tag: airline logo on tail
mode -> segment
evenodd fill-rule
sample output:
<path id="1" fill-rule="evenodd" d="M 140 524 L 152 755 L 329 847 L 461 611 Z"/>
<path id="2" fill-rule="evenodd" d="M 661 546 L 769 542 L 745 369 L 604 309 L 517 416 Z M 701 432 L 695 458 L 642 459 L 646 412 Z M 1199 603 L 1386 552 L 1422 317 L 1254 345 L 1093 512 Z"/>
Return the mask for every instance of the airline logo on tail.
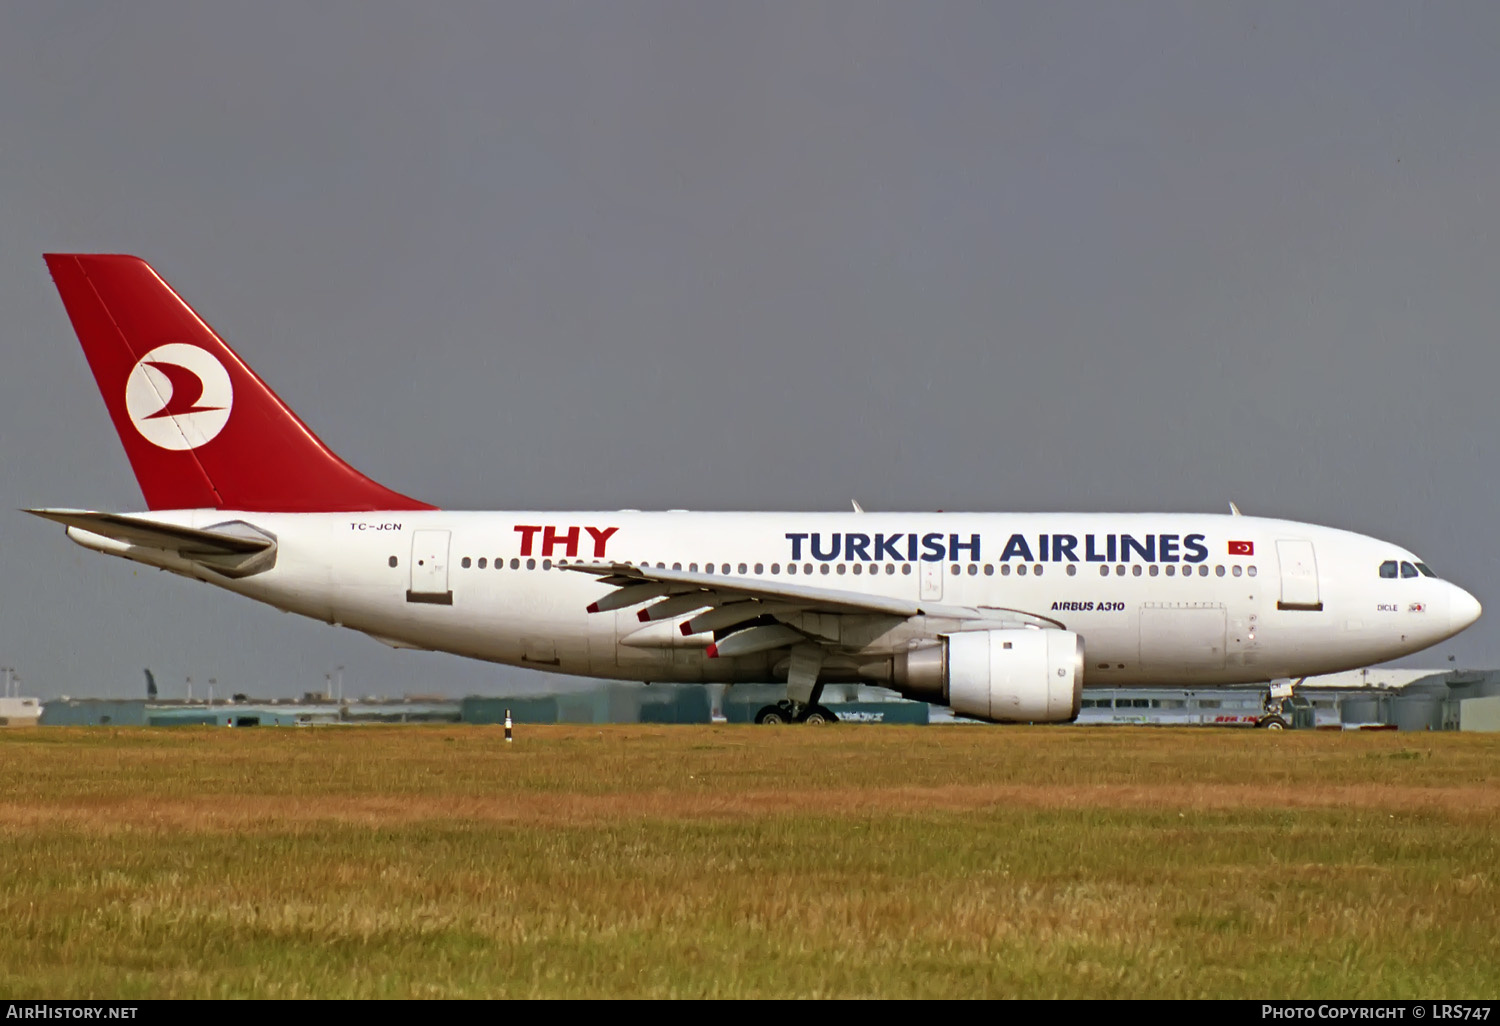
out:
<path id="1" fill-rule="evenodd" d="M 134 427 L 146 440 L 163 449 L 179 451 L 196 449 L 216 437 L 228 422 L 232 406 L 233 390 L 228 372 L 216 358 L 204 349 L 186 343 L 171 343 L 154 348 L 136 363 L 128 376 L 125 387 L 126 408 Z"/>

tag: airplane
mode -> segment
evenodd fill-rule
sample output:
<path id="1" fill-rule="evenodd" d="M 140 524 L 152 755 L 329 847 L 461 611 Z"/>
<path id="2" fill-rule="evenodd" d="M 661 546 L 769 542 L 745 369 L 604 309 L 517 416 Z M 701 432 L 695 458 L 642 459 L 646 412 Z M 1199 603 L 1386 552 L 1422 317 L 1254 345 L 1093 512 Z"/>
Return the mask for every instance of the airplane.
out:
<path id="1" fill-rule="evenodd" d="M 128 255 L 50 254 L 45 258 L 145 498 L 145 513 L 33 508 L 84 547 L 199 580 L 289 612 L 359 631 L 395 648 L 438 651 L 556 673 L 645 682 L 787 682 L 787 699 L 760 709 L 758 723 L 828 723 L 838 717 L 820 702 L 825 684 L 863 682 L 991 722 L 1067 723 L 1078 717 L 1083 686 L 1245 684 L 1271 681 L 1265 726 L 1285 727 L 1278 705 L 1300 678 L 1355 668 L 1416 652 L 1462 631 L 1480 616 L 1480 602 L 1399 545 L 1329 527 L 1238 514 L 881 512 L 818 513 L 642 511 L 478 512 L 445 510 L 381 486 L 337 457 L 144 260 Z"/>

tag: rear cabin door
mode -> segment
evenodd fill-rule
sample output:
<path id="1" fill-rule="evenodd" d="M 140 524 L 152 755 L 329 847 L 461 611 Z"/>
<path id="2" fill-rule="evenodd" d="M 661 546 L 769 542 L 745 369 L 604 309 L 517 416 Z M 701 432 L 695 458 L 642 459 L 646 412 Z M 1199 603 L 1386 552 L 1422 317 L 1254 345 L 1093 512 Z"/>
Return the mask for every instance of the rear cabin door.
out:
<path id="1" fill-rule="evenodd" d="M 1276 544 L 1280 566 L 1281 580 L 1281 595 L 1277 609 L 1317 611 L 1322 609 L 1315 556 L 1312 542 L 1307 540 L 1278 540 Z"/>
<path id="2" fill-rule="evenodd" d="M 413 534 L 410 568 L 410 586 L 406 596 L 408 602 L 447 605 L 452 605 L 452 593 L 449 586 L 449 560 L 450 532 L 446 530 L 416 530 Z"/>

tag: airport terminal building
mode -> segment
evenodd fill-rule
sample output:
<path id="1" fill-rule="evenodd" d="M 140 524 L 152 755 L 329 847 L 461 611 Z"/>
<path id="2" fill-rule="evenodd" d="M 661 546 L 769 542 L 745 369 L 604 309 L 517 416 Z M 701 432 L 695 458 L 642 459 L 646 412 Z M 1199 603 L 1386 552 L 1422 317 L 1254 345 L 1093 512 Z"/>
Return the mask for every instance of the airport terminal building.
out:
<path id="1" fill-rule="evenodd" d="M 233 727 L 435 723 L 499 724 L 509 713 L 515 723 L 751 723 L 757 710 L 785 693 L 775 685 L 704 686 L 601 683 L 598 688 L 547 694 L 451 699 L 427 695 L 390 699 L 335 700 L 318 693 L 297 699 L 252 700 L 243 696 L 212 701 L 98 698 L 8 699 L 16 709 L 0 709 L 0 717 L 11 725 L 185 726 Z M 1500 731 L 1500 671 L 1364 670 L 1309 679 L 1299 686 L 1294 728 Z M 1252 727 L 1264 716 L 1265 686 L 1187 689 L 1164 686 L 1085 690 L 1078 725 L 1132 725 Z M 902 699 L 883 689 L 852 685 L 829 686 L 824 701 L 845 722 L 922 724 L 972 723 L 942 707 Z"/>

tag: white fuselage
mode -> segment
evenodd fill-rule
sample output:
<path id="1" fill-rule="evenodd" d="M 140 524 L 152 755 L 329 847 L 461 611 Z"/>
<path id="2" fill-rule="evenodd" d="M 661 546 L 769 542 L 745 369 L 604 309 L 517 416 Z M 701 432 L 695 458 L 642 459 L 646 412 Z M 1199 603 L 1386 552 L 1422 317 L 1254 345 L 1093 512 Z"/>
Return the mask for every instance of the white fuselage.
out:
<path id="1" fill-rule="evenodd" d="M 598 577 L 562 569 L 567 562 L 631 564 L 903 599 L 920 604 L 920 615 L 843 639 L 850 658 L 825 666 L 826 679 L 861 679 L 860 662 L 940 634 L 976 612 L 1074 631 L 1083 639 L 1087 685 L 1226 684 L 1335 672 L 1414 653 L 1460 631 L 1478 616 L 1478 603 L 1459 587 L 1430 575 L 1381 577 L 1381 563 L 1417 565 L 1417 557 L 1398 546 L 1336 529 L 1254 517 L 1189 514 L 527 512 L 273 513 L 187 510 L 144 514 L 157 522 L 203 528 L 241 520 L 277 539 L 274 568 L 233 580 L 179 557 L 69 529 L 80 544 L 200 578 L 276 607 L 368 633 L 387 643 L 569 674 L 643 681 L 723 682 L 775 680 L 771 655 L 711 658 L 712 631 L 686 636 L 678 628 L 690 613 L 644 624 L 635 607 L 590 614 L 588 607 L 612 589 Z"/>

